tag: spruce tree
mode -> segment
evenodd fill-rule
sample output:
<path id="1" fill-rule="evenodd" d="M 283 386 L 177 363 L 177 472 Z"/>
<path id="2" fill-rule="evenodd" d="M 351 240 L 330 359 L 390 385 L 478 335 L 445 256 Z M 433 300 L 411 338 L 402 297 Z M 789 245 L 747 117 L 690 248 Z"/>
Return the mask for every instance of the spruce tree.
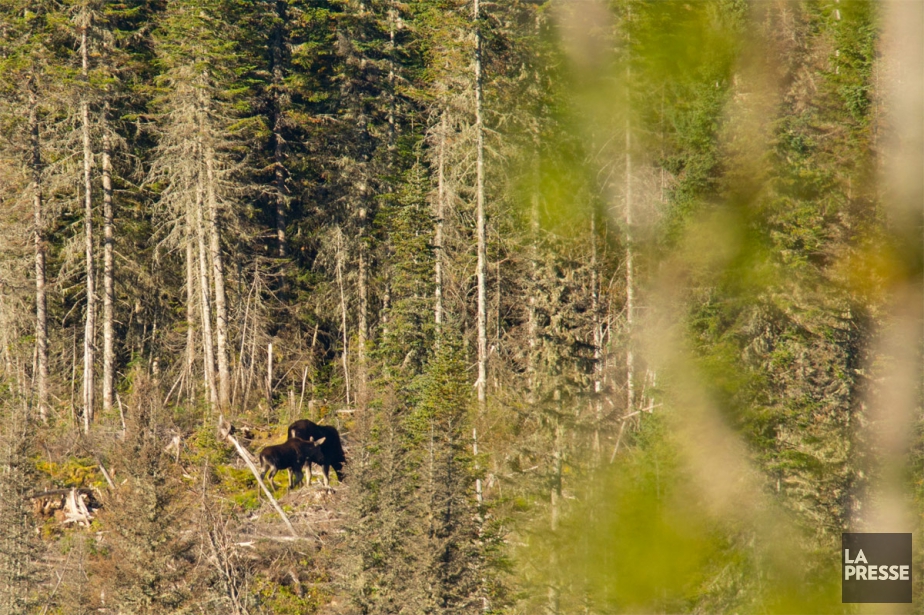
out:
<path id="1" fill-rule="evenodd" d="M 225 249 L 242 230 L 243 208 L 241 198 L 249 188 L 248 172 L 242 165 L 242 131 L 248 124 L 241 119 L 247 103 L 247 83 L 238 83 L 243 65 L 236 32 L 237 9 L 231 3 L 217 2 L 206 4 L 177 1 L 169 3 L 154 39 L 162 72 L 157 81 L 162 91 L 154 101 L 160 118 L 157 151 L 150 178 L 160 189 L 159 216 L 170 230 L 165 241 L 170 248 L 185 250 L 187 320 L 189 324 L 185 368 L 189 370 L 199 345 L 208 400 L 214 408 L 228 408 L 231 400 L 231 333 Z"/>
<path id="2" fill-rule="evenodd" d="M 20 198 L 28 202 L 32 213 L 34 309 L 35 371 L 32 381 L 33 404 L 43 421 L 48 419 L 49 389 L 49 301 L 47 288 L 49 247 L 47 233 L 53 222 L 48 203 L 51 179 L 48 161 L 49 141 L 53 132 L 50 119 L 61 108 L 55 103 L 60 99 L 55 93 L 56 74 L 61 70 L 60 48 L 56 44 L 55 30 L 58 17 L 57 7 L 52 3 L 5 3 L 2 14 L 2 72 L 4 135 L 8 135 L 3 146 L 10 156 L 20 161 L 22 172 L 29 183 L 28 191 L 21 194 Z"/>
<path id="3" fill-rule="evenodd" d="M 32 458 L 34 454 L 34 421 L 30 419 L 26 397 L 13 393 L 10 381 L 0 384 L 0 486 L 0 510 L 5 520 L 0 531 L 0 597 L 4 612 L 18 615 L 30 612 L 39 604 L 44 577 L 41 561 L 46 547 L 37 536 L 30 497 L 36 492 L 36 472 Z"/>
<path id="4" fill-rule="evenodd" d="M 110 531 L 98 547 L 104 556 L 93 560 L 92 573 L 100 589 L 98 607 L 110 607 L 141 614 L 182 611 L 194 587 L 195 539 L 183 531 L 184 520 L 189 518 L 190 508 L 163 444 L 170 426 L 169 416 L 161 406 L 160 392 L 143 372 L 135 371 L 124 440 L 117 442 L 108 457 L 112 459 L 116 476 L 121 476 L 123 481 L 112 490 L 100 513 L 100 520 Z"/>

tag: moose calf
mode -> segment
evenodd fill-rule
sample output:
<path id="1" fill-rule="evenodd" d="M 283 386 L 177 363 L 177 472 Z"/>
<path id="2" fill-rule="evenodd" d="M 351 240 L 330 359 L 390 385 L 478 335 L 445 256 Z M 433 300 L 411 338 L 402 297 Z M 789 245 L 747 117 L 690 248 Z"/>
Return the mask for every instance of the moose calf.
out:
<path id="1" fill-rule="evenodd" d="M 302 469 L 306 463 L 313 463 L 323 464 L 323 459 L 320 447 L 326 441 L 323 437 L 317 440 L 313 438 L 303 439 L 295 437 L 290 439 L 283 444 L 267 446 L 261 451 L 259 456 L 261 464 L 261 478 L 268 479 L 275 492 L 275 487 L 272 481 L 277 471 L 285 469 L 289 470 L 289 486 L 290 490 L 304 479 Z"/>

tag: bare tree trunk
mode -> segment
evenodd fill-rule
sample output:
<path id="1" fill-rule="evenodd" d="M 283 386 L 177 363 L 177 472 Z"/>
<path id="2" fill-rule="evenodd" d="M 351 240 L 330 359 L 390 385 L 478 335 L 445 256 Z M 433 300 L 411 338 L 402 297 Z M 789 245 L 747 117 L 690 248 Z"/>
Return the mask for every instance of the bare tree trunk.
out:
<path id="1" fill-rule="evenodd" d="M 562 470 L 563 466 L 561 413 L 562 407 L 560 389 L 555 389 L 554 393 L 555 409 L 552 454 L 552 482 L 550 490 L 550 530 L 554 533 L 558 531 L 560 524 L 562 489 Z M 550 570 L 552 575 L 548 590 L 548 612 L 552 615 L 558 615 L 560 608 L 559 568 L 557 551 L 552 549 L 550 555 Z"/>
<path id="2" fill-rule="evenodd" d="M 189 380 L 189 393 L 193 393 L 193 380 L 192 376 L 195 357 L 196 300 L 195 283 L 196 279 L 195 268 L 195 253 L 193 243 L 193 229 L 191 224 L 187 230 L 186 249 L 186 293 L 187 303 L 186 307 L 187 317 L 186 369 Z M 188 219 L 192 216 L 187 214 Z"/>
<path id="3" fill-rule="evenodd" d="M 480 28 L 480 9 L 479 0 L 474 0 L 475 50 L 475 124 L 477 145 L 476 168 L 476 213 L 477 259 L 476 271 L 477 281 L 477 353 L 478 377 L 476 385 L 479 407 L 484 410 L 486 403 L 486 366 L 487 362 L 486 301 L 486 239 L 484 193 L 484 135 L 482 111 L 482 67 L 481 63 L 482 43 Z"/>
<path id="4" fill-rule="evenodd" d="M 437 202 L 436 202 L 434 239 L 435 265 L 435 303 L 434 310 L 436 327 L 440 329 L 443 322 L 443 261 L 444 257 L 443 234 L 446 190 L 445 179 L 445 155 L 447 124 L 446 111 L 442 115 L 440 126 L 438 154 Z"/>
<path id="5" fill-rule="evenodd" d="M 395 0 L 391 0 L 389 4 L 388 16 L 389 22 L 389 73 L 388 77 L 389 89 L 389 106 L 387 119 L 389 126 L 389 148 L 390 158 L 389 163 L 392 163 L 391 157 L 394 151 L 396 130 L 395 115 L 396 110 L 395 81 L 395 39 L 397 15 Z"/>
<path id="6" fill-rule="evenodd" d="M 537 284 L 539 279 L 538 255 L 539 221 L 540 187 L 540 141 L 537 127 L 534 136 L 535 157 L 533 175 L 533 186 L 530 204 L 530 261 L 531 277 L 533 284 Z M 538 379 L 538 338 L 539 330 L 536 291 L 530 293 L 528 304 L 527 340 L 528 348 L 528 401 L 531 405 L 537 402 Z"/>
<path id="7" fill-rule="evenodd" d="M 35 331 L 36 365 L 34 377 L 35 381 L 35 393 L 39 416 L 43 422 L 47 422 L 47 406 L 48 400 L 47 381 L 48 369 L 47 346 L 47 313 L 45 269 L 46 254 L 45 247 L 42 182 L 42 169 L 39 127 L 34 76 L 29 80 L 29 116 L 33 209 L 33 230 L 35 258 L 36 318 Z"/>
<path id="8" fill-rule="evenodd" d="M 626 414 L 633 412 L 635 405 L 634 352 L 634 261 L 633 228 L 632 157 L 631 122 L 631 93 L 629 89 L 631 82 L 631 65 L 627 60 L 626 69 L 626 105 L 627 113 L 625 125 L 625 204 L 626 246 L 626 386 L 627 396 Z M 631 19 L 631 11 L 625 19 Z M 630 41 L 627 37 L 627 51 Z"/>
<path id="9" fill-rule="evenodd" d="M 594 381 L 593 385 L 594 395 L 593 401 L 594 413 L 594 424 L 593 447 L 595 461 L 599 461 L 600 447 L 600 430 L 602 419 L 602 399 L 604 367 L 603 362 L 603 325 L 601 317 L 599 279 L 596 228 L 596 218 L 592 214 L 591 221 L 590 237 L 591 245 L 591 288 L 594 355 Z"/>
<path id="10" fill-rule="evenodd" d="M 285 210 L 286 201 L 285 170 L 283 163 L 283 138 L 281 132 L 281 113 L 277 110 L 274 126 L 274 180 L 276 191 L 276 216 L 278 255 L 283 258 L 286 254 L 286 238 L 285 229 L 286 225 Z"/>
<path id="11" fill-rule="evenodd" d="M 92 154 L 90 136 L 88 92 L 83 92 L 81 96 L 81 124 L 83 155 L 85 250 L 86 258 L 86 306 L 84 339 L 83 412 L 84 432 L 88 433 L 93 418 L 95 385 L 95 319 L 96 315 L 92 219 L 92 185 L 91 180 Z M 82 79 L 84 86 L 88 86 L 88 70 L 89 64 L 88 39 L 89 16 L 85 14 L 82 17 L 80 50 L 82 67 Z"/>
<path id="12" fill-rule="evenodd" d="M 483 490 L 481 478 L 477 475 L 476 479 L 475 490 L 477 510 L 476 515 L 477 530 L 479 542 L 483 540 L 484 532 L 485 519 L 483 507 Z M 487 594 L 487 585 L 486 580 L 483 576 L 480 580 L 481 584 L 480 589 L 481 593 L 482 611 L 487 612 L 491 609 Z M 477 429 L 473 427 L 472 436 L 472 449 L 476 472 L 479 472 L 478 461 L 478 444 Z"/>
<path id="13" fill-rule="evenodd" d="M 353 397 L 365 400 L 366 371 L 366 349 L 368 338 L 368 268 L 365 244 L 361 239 L 358 248 L 358 281 L 359 307 L 358 338 L 357 343 L 358 383 Z M 361 209 L 361 216 L 364 224 L 365 216 L 365 209 Z"/>
<path id="14" fill-rule="evenodd" d="M 626 155 L 625 184 L 626 264 L 626 367 L 627 413 L 632 412 L 634 408 L 635 391 L 634 374 L 634 349 L 633 345 L 634 333 L 634 258 L 633 237 L 632 164 L 630 123 L 627 118 L 625 139 Z"/>
<path id="15" fill-rule="evenodd" d="M 202 337 L 204 373 L 210 403 L 213 409 L 218 406 L 218 394 L 215 381 L 213 338 L 211 324 L 210 289 L 205 242 L 205 233 L 202 212 L 203 211 L 201 177 L 197 182 L 194 212 L 195 217 L 194 224 L 198 249 L 200 302 L 201 321 L 203 330 Z"/>
<path id="16" fill-rule="evenodd" d="M 336 270 L 337 276 L 337 280 L 340 292 L 343 349 L 342 358 L 346 396 L 346 402 L 349 407 L 351 398 L 351 388 L 349 368 L 348 347 L 347 316 L 347 308 L 342 274 L 343 258 L 343 241 L 342 232 L 338 230 L 338 249 Z"/>
<path id="17" fill-rule="evenodd" d="M 103 197 L 103 231 L 104 235 L 103 250 L 103 362 L 102 405 L 104 413 L 112 409 L 113 402 L 114 380 L 114 352 L 113 311 L 114 305 L 113 222 L 113 195 L 111 173 L 111 143 L 108 131 L 108 114 L 109 108 L 108 103 L 104 106 L 102 117 L 102 158 L 101 162 Z"/>
<path id="18" fill-rule="evenodd" d="M 2 343 L 5 374 L 12 379 L 14 372 L 21 392 L 22 392 L 24 383 L 19 379 L 19 373 L 14 371 L 14 368 L 10 351 L 10 337 L 11 329 L 5 322 L 0 324 L 0 335 L 2 335 L 2 339 L 0 343 Z M 3 300 L 2 296 L 0 296 L 0 316 L 4 321 L 8 318 L 7 313 L 12 316 L 12 312 L 7 308 Z"/>
<path id="19" fill-rule="evenodd" d="M 283 79 L 284 29 L 287 18 L 286 9 L 286 1 L 276 0 L 277 26 L 274 31 L 272 40 L 274 100 L 273 119 L 274 175 L 276 227 L 276 237 L 278 246 L 278 256 L 282 257 L 286 256 L 286 239 L 285 230 L 286 222 L 285 213 L 286 202 L 285 167 L 283 162 L 285 141 L 282 135 L 282 102 L 281 89 L 283 85 Z"/>
<path id="20" fill-rule="evenodd" d="M 267 347 L 267 364 L 266 385 L 267 405 L 268 409 L 272 409 L 273 383 L 273 342 L 269 340 Z"/>
<path id="21" fill-rule="evenodd" d="M 381 332 L 382 338 L 387 337 L 389 330 L 389 314 L 391 307 L 391 284 L 390 277 L 386 271 L 383 288 L 381 316 Z"/>
<path id="22" fill-rule="evenodd" d="M 77 329 L 74 327 L 72 342 L 72 365 L 70 383 L 70 397 L 71 419 L 75 427 L 79 425 L 76 415 L 76 405 L 77 401 L 76 396 L 76 374 L 78 354 L 77 353 Z"/>
<path id="23" fill-rule="evenodd" d="M 206 188 L 209 219 L 209 229 L 210 259 L 212 263 L 216 317 L 216 337 L 218 372 L 218 402 L 223 411 L 230 405 L 230 379 L 228 345 L 227 341 L 228 329 L 225 283 L 223 272 L 222 258 L 220 242 L 220 227 L 215 186 L 216 180 L 214 174 L 214 152 L 211 146 L 205 146 Z"/>

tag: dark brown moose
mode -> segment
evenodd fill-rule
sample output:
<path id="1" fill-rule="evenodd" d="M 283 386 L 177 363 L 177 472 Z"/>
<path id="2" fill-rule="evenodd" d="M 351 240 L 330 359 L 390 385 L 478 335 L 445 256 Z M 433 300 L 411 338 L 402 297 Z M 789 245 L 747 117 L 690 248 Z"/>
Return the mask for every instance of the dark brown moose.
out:
<path id="1" fill-rule="evenodd" d="M 289 438 L 300 438 L 304 440 L 314 439 L 319 444 L 322 461 L 316 461 L 314 457 L 308 461 L 309 483 L 311 475 L 311 463 L 317 463 L 322 466 L 324 487 L 330 489 L 329 470 L 333 467 L 340 482 L 344 482 L 346 475 L 343 468 L 346 461 L 339 433 L 334 426 L 319 425 L 307 419 L 303 419 L 293 422 L 288 429 Z"/>

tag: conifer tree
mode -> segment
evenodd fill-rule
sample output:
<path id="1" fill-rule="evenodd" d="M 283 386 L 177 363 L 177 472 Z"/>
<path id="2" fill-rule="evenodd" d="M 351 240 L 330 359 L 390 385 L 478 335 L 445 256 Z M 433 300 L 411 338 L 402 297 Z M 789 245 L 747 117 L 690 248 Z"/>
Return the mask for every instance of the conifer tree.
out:
<path id="1" fill-rule="evenodd" d="M 421 496 L 425 509 L 424 515 L 428 522 L 419 582 L 426 590 L 422 612 L 459 613 L 476 613 L 488 610 L 491 602 L 485 577 L 489 573 L 485 559 L 485 542 L 481 505 L 472 498 L 476 481 L 467 437 L 471 426 L 469 415 L 471 403 L 463 355 L 456 339 L 443 337 L 420 382 L 420 400 L 411 419 L 417 439 L 422 443 L 421 476 Z"/>
<path id="2" fill-rule="evenodd" d="M 5 3 L 2 15 L 3 39 L 2 68 L 3 77 L 4 123 L 9 128 L 3 131 L 12 138 L 5 144 L 11 154 L 21 160 L 23 172 L 29 179 L 28 199 L 31 203 L 34 265 L 35 363 L 33 378 L 34 405 L 43 421 L 47 420 L 49 397 L 49 347 L 47 273 L 48 244 L 46 234 L 50 221 L 47 205 L 49 174 L 45 157 L 49 127 L 46 120 L 54 105 L 53 85 L 55 71 L 60 67 L 53 43 L 53 32 L 57 8 L 51 3 Z"/>
<path id="3" fill-rule="evenodd" d="M 162 118 L 157 156 L 152 169 L 152 180 L 165 183 L 161 198 L 161 215 L 170 226 L 169 245 L 185 248 L 187 304 L 190 322 L 200 322 L 203 370 L 210 403 L 215 407 L 228 408 L 231 395 L 230 332 L 224 248 L 224 242 L 240 230 L 240 198 L 247 190 L 247 175 L 240 166 L 240 106 L 245 100 L 246 89 L 234 82 L 241 69 L 238 42 L 225 20 L 235 18 L 234 7 L 222 2 L 189 4 L 178 0 L 168 5 L 156 39 L 159 59 L 164 71 L 159 79 L 164 91 L 157 101 Z M 187 357 L 193 356 L 191 329 Z"/>
<path id="4" fill-rule="evenodd" d="M 106 556 L 93 561 L 94 576 L 100 587 L 100 607 L 114 606 L 121 610 L 149 614 L 180 610 L 189 598 L 193 586 L 194 540 L 182 531 L 181 524 L 190 514 L 179 484 L 170 467 L 170 459 L 163 446 L 164 435 L 169 428 L 168 417 L 160 405 L 160 393 L 150 380 L 139 370 L 133 374 L 132 395 L 128 403 L 132 411 L 126 418 L 127 426 L 124 440 L 117 443 L 109 458 L 116 464 L 114 470 L 125 480 L 113 489 L 100 516 L 111 532 L 101 546 Z"/>
<path id="5" fill-rule="evenodd" d="M 8 382 L 0 386 L 0 466 L 0 510 L 5 520 L 0 531 L 0 598 L 5 613 L 24 614 L 32 611 L 38 603 L 43 576 L 41 561 L 45 547 L 37 537 L 29 497 L 33 494 L 36 474 L 30 457 L 34 455 L 33 422 L 29 418 L 26 398 L 15 394 L 10 390 Z"/>

